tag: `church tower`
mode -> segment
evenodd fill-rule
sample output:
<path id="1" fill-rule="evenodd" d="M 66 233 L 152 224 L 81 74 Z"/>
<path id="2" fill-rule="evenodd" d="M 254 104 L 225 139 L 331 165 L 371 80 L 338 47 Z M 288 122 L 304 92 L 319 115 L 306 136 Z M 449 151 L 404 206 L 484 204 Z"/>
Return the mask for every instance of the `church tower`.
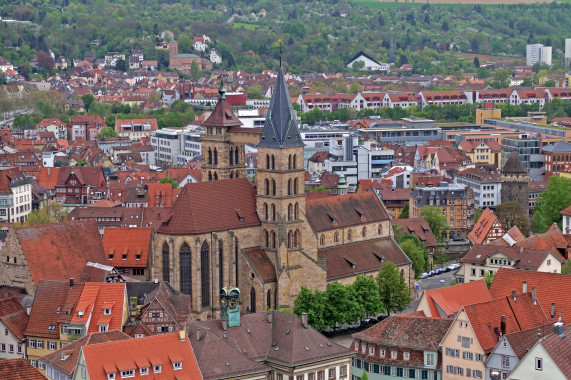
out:
<path id="1" fill-rule="evenodd" d="M 280 67 L 261 137 L 257 145 L 258 150 L 257 187 L 257 209 L 262 225 L 261 245 L 269 254 L 275 266 L 278 277 L 279 306 L 291 306 L 291 296 L 298 291 L 295 278 L 299 275 L 292 273 L 291 268 L 301 266 L 298 262 L 304 251 L 304 235 L 307 231 L 304 214 L 305 210 L 304 177 L 304 145 L 299 133 L 295 112 L 292 108 L 289 94 L 281 67 Z"/>
<path id="2" fill-rule="evenodd" d="M 516 201 L 520 203 L 526 211 L 529 209 L 529 188 L 530 176 L 520 159 L 518 153 L 512 151 L 502 170 L 501 177 L 502 188 L 501 189 L 501 202 Z"/>
<path id="3" fill-rule="evenodd" d="M 238 128 L 242 126 L 242 123 L 234 113 L 231 108 L 225 97 L 226 91 L 222 84 L 219 91 L 219 99 L 214 109 L 204 124 L 205 132 L 201 139 L 201 147 L 202 165 L 201 174 L 203 182 L 208 181 L 245 177 L 244 143 L 236 141 L 232 141 L 232 128 Z"/>

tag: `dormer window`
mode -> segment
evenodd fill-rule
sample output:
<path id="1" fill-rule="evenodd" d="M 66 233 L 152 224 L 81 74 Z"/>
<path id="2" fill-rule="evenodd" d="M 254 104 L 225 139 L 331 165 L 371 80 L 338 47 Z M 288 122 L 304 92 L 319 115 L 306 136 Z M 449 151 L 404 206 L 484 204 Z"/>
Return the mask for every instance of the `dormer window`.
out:
<path id="1" fill-rule="evenodd" d="M 78 318 L 82 318 L 84 314 L 84 311 L 78 311 Z"/>
<path id="2" fill-rule="evenodd" d="M 130 370 L 121 371 L 121 378 L 127 378 L 134 377 L 135 370 L 134 369 L 130 369 Z"/>
<path id="3" fill-rule="evenodd" d="M 179 370 L 182 369 L 182 363 L 180 360 L 179 362 L 175 362 L 173 363 L 173 367 L 175 370 Z"/>
<path id="4" fill-rule="evenodd" d="M 115 380 L 116 376 L 115 378 L 115 373 L 108 373 L 107 375 L 107 379 L 110 380 Z"/>
<path id="5" fill-rule="evenodd" d="M 112 261 L 114 257 L 114 255 L 113 254 L 109 254 L 109 260 Z"/>
<path id="6" fill-rule="evenodd" d="M 149 368 L 147 367 L 142 367 L 144 368 L 140 368 L 140 374 L 143 375 L 148 375 L 149 371 Z"/>
<path id="7" fill-rule="evenodd" d="M 55 331 L 55 324 L 51 324 L 50 326 L 49 324 L 48 330 L 51 331 Z"/>
<path id="8" fill-rule="evenodd" d="M 108 325 L 106 324 L 104 325 L 99 325 L 99 332 L 104 332 L 108 331 Z"/>
<path id="9" fill-rule="evenodd" d="M 102 311 L 104 311 L 103 314 L 106 315 L 111 315 L 111 308 L 106 308 Z"/>
<path id="10" fill-rule="evenodd" d="M 160 373 L 162 369 L 162 366 L 160 365 L 154 365 L 153 368 L 154 373 Z"/>

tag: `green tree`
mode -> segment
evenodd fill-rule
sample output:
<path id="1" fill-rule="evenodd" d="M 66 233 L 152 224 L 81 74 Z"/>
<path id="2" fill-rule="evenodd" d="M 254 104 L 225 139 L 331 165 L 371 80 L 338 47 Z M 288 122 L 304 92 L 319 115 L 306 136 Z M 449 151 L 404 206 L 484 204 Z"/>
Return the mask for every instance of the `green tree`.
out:
<path id="1" fill-rule="evenodd" d="M 120 59 L 116 62 L 115 69 L 118 71 L 126 72 L 128 67 L 125 61 L 126 60 Z"/>
<path id="2" fill-rule="evenodd" d="M 325 299 L 324 318 L 326 325 L 332 327 L 337 326 L 337 324 L 350 323 L 356 321 L 363 313 L 362 305 L 359 305 L 356 301 L 354 291 L 351 287 L 347 287 L 336 281 L 329 284 L 325 292 Z"/>
<path id="3" fill-rule="evenodd" d="M 294 302 L 294 306 L 293 310 L 296 315 L 300 317 L 304 312 L 308 314 L 308 323 L 313 327 L 319 330 L 324 330 L 328 327 L 324 319 L 325 301 L 324 292 L 317 290 L 313 291 L 303 285 Z"/>
<path id="4" fill-rule="evenodd" d="M 103 127 L 100 131 L 96 137 L 99 138 L 117 137 L 119 136 L 118 134 L 113 128 L 109 127 Z"/>
<path id="5" fill-rule="evenodd" d="M 198 80 L 200 77 L 200 72 L 199 68 L 198 63 L 193 61 L 191 64 L 190 72 L 191 76 L 194 80 Z"/>
<path id="6" fill-rule="evenodd" d="M 362 319 L 372 316 L 377 316 L 382 311 L 379 292 L 378 285 L 374 277 L 360 273 L 351 285 L 355 295 L 357 303 L 362 306 L 363 314 L 359 317 Z"/>
<path id="7" fill-rule="evenodd" d="M 92 93 L 88 93 L 81 96 L 81 100 L 83 101 L 84 107 L 86 112 L 89 112 L 93 103 L 96 101 L 95 97 Z"/>
<path id="8" fill-rule="evenodd" d="M 392 261 L 386 261 L 381 269 L 380 269 L 376 279 L 378 284 L 381 303 L 389 316 L 391 312 L 399 312 L 405 310 L 412 301 L 410 294 L 410 290 L 406 280 L 399 272 L 398 268 Z"/>
<path id="9" fill-rule="evenodd" d="M 493 80 L 492 78 L 491 86 L 495 89 L 497 89 L 508 88 L 510 84 L 510 73 L 509 69 L 505 68 L 507 69 L 500 69 L 495 71 L 493 75 Z"/>
<path id="10" fill-rule="evenodd" d="M 361 376 L 361 380 L 368 380 L 368 376 L 366 371 L 363 371 Z"/>
<path id="11" fill-rule="evenodd" d="M 6 77 L 4 73 L 5 72 L 0 71 L 0 85 L 2 85 L 6 84 Z"/>
<path id="12" fill-rule="evenodd" d="M 537 200 L 533 215 L 533 222 L 535 232 L 543 233 L 547 231 L 552 224 L 557 223 L 561 229 L 562 227 L 562 217 L 559 212 L 571 205 L 571 179 L 557 176 L 551 176 L 547 187 Z"/>
<path id="13" fill-rule="evenodd" d="M 160 182 L 158 183 L 169 183 L 171 184 L 173 189 L 177 189 L 178 188 L 178 184 L 176 180 L 175 180 L 171 177 L 164 177 L 158 181 Z"/>
<path id="14" fill-rule="evenodd" d="M 428 255 L 425 248 L 417 237 L 412 235 L 404 235 L 399 244 L 400 247 L 411 260 L 412 262 L 413 269 L 415 273 L 415 278 L 418 278 L 424 270 L 426 266 Z"/>
<path id="15" fill-rule="evenodd" d="M 353 63 L 351 67 L 352 67 L 352 69 L 359 71 L 363 70 L 365 66 L 365 62 L 361 61 L 357 61 Z"/>
<path id="16" fill-rule="evenodd" d="M 473 61 L 474 67 L 479 68 L 480 66 L 479 58 L 476 56 Z"/>
<path id="17" fill-rule="evenodd" d="M 482 210 L 476 208 L 474 212 L 474 224 L 476 224 L 479 219 L 480 218 L 482 214 Z"/>
<path id="18" fill-rule="evenodd" d="M 447 238 L 447 234 L 449 230 L 446 218 L 443 214 L 441 208 L 436 206 L 425 206 L 421 208 L 420 215 L 423 218 L 427 221 L 435 237 L 440 243 L 444 242 Z"/>
<path id="19" fill-rule="evenodd" d="M 405 219 L 409 218 L 409 205 L 410 204 L 406 203 L 401 211 L 400 216 L 399 214 L 399 219 Z"/>
<path id="20" fill-rule="evenodd" d="M 490 288 L 494 279 L 496 275 L 496 272 L 485 272 L 484 275 L 484 280 L 488 289 Z"/>
<path id="21" fill-rule="evenodd" d="M 530 231 L 529 214 L 527 210 L 517 201 L 508 201 L 504 202 L 496 207 L 495 213 L 498 219 L 504 227 L 508 230 L 512 228 L 513 226 L 517 226 L 524 236 L 528 236 Z"/>
<path id="22" fill-rule="evenodd" d="M 491 72 L 485 67 L 478 67 L 477 74 L 478 72 L 478 78 L 481 79 L 489 78 L 491 76 Z"/>
<path id="23" fill-rule="evenodd" d="M 59 202 L 55 201 L 48 201 L 42 208 L 34 209 L 28 216 L 26 223 L 28 225 L 34 225 L 47 224 L 58 223 L 64 221 L 67 213 Z"/>
<path id="24" fill-rule="evenodd" d="M 349 88 L 349 92 L 353 94 L 356 94 L 360 92 L 362 88 L 362 86 L 358 83 L 356 82 L 352 84 L 351 85 Z"/>
<path id="25" fill-rule="evenodd" d="M 254 87 L 248 87 L 247 89 L 247 93 L 248 99 L 261 99 L 262 97 L 260 91 L 260 87 L 258 86 Z"/>
<path id="26" fill-rule="evenodd" d="M 571 274 L 571 260 L 567 260 L 563 266 L 562 265 L 561 272 L 563 274 Z"/>

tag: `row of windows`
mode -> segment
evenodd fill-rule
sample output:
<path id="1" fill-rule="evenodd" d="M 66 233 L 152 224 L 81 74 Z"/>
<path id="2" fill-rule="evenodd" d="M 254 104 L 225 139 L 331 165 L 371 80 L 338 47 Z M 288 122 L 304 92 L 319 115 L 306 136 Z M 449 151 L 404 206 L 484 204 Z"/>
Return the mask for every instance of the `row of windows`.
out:
<path id="1" fill-rule="evenodd" d="M 354 367 L 361 369 L 365 372 L 367 372 L 381 375 L 392 376 L 407 378 L 430 380 L 437 380 L 438 376 L 436 371 L 428 370 L 424 369 L 406 368 L 389 366 L 366 362 L 355 358 L 354 361 Z M 353 376 L 353 379 L 361 379 L 357 376 Z"/>
<path id="2" fill-rule="evenodd" d="M 275 169 L 275 162 L 276 160 L 274 155 L 273 154 L 271 155 L 267 154 L 266 157 L 266 169 L 276 170 Z M 293 154 L 292 156 L 291 153 L 288 157 L 288 170 L 296 169 L 297 167 L 297 154 Z"/>
<path id="3" fill-rule="evenodd" d="M 367 233 L 366 227 L 362 227 L 361 232 L 361 237 L 366 239 Z M 338 243 L 339 241 L 339 232 L 335 232 L 333 237 L 334 243 Z M 352 231 L 348 229 L 347 234 L 347 240 L 350 241 L 352 240 Z M 325 245 L 325 236 L 323 233 L 320 237 L 320 245 Z M 382 225 L 379 224 L 377 230 L 378 235 L 382 235 Z"/>
<path id="4" fill-rule="evenodd" d="M 466 360 L 470 360 L 483 361 L 483 355 L 479 354 L 475 354 L 471 352 L 467 351 L 462 351 L 462 358 Z M 459 358 L 460 356 L 460 350 L 456 349 L 446 348 L 445 351 L 445 355 L 448 356 Z M 467 348 L 469 347 L 469 343 L 465 345 L 463 340 L 462 342 L 462 346 Z M 468 339 L 468 343 L 470 338 L 462 337 L 462 339 L 466 339 Z"/>
<path id="5" fill-rule="evenodd" d="M 337 368 L 331 368 L 327 370 L 327 371 L 323 370 L 315 372 L 311 372 L 306 374 L 298 374 L 294 376 L 295 380 L 325 380 L 327 374 L 327 379 L 334 379 L 336 376 Z M 339 366 L 339 376 L 342 377 L 347 375 L 347 366 Z M 284 375 L 279 373 L 277 376 L 277 380 L 284 380 Z"/>
<path id="6" fill-rule="evenodd" d="M 14 353 L 14 350 L 15 348 L 13 344 L 6 345 L 4 343 L 0 345 L 0 352 L 6 352 L 7 350 L 7 345 L 8 347 L 8 353 Z M 22 353 L 22 347 L 21 345 L 17 345 L 17 353 L 20 354 Z"/>
<path id="7" fill-rule="evenodd" d="M 464 368 L 455 366 L 447 365 L 446 368 L 446 373 L 464 376 Z M 481 379 L 482 377 L 482 371 L 478 370 L 473 370 L 469 368 L 466 368 L 465 371 L 466 377 L 472 377 L 477 379 Z"/>
<path id="8" fill-rule="evenodd" d="M 40 339 L 34 340 L 36 339 L 30 339 L 28 342 L 28 347 L 32 348 L 43 349 L 44 349 L 44 341 Z M 53 350 L 53 351 L 57 350 L 57 342 L 55 341 L 46 341 L 47 347 L 49 350 Z"/>
<path id="9" fill-rule="evenodd" d="M 410 360 L 410 351 L 403 351 L 401 356 L 399 358 L 399 351 L 395 349 L 390 349 L 390 359 L 395 360 L 402 360 L 406 361 Z M 376 346 L 372 344 L 368 346 L 368 351 L 367 348 L 367 343 L 363 342 L 361 345 L 361 350 L 362 354 L 367 354 L 370 356 L 375 356 Z M 433 353 L 425 353 L 425 366 L 432 367 L 436 365 L 436 355 Z M 378 356 L 381 358 L 389 358 L 386 348 L 378 347 Z M 355 351 L 359 351 L 359 342 L 355 342 L 354 347 Z"/>

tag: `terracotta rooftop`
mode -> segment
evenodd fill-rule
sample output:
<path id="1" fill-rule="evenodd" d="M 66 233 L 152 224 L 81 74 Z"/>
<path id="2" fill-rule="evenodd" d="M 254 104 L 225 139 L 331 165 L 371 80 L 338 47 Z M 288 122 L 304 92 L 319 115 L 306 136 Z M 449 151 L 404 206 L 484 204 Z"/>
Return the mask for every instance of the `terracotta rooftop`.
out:
<path id="1" fill-rule="evenodd" d="M 98 332 L 101 325 L 107 325 L 107 331 L 118 330 L 122 330 L 123 324 L 123 312 L 125 307 L 126 297 L 126 287 L 124 283 L 84 283 L 83 289 L 74 310 L 70 315 L 72 324 L 87 326 L 87 333 Z M 105 309 L 110 310 L 110 314 L 105 313 Z"/>
<path id="2" fill-rule="evenodd" d="M 405 315 L 394 315 L 361 332 L 352 335 L 354 339 L 383 346 L 394 346 L 416 350 L 438 351 L 438 344 L 442 339 L 448 330 L 454 319 L 444 318 L 432 318 L 421 316 Z"/>
<path id="3" fill-rule="evenodd" d="M 443 314 L 449 317 L 460 311 L 461 307 L 471 304 L 491 301 L 492 299 L 484 280 L 479 280 L 471 282 L 442 288 L 438 288 L 424 291 L 422 298 L 425 298 L 429 306 L 430 314 L 426 313 L 429 317 L 436 317 Z"/>
<path id="4" fill-rule="evenodd" d="M 122 332 L 117 330 L 98 333 L 91 333 L 73 342 L 67 344 L 58 350 L 42 357 L 40 360 L 46 364 L 54 368 L 70 377 L 72 377 L 76 367 L 80 352 L 82 347 L 87 345 L 104 343 L 106 342 L 130 339 L 130 337 Z"/>
<path id="5" fill-rule="evenodd" d="M 225 90 L 219 90 L 220 97 L 215 107 L 208 118 L 204 123 L 204 126 L 211 127 L 227 127 L 227 128 L 236 126 L 239 127 L 243 125 L 243 124 L 234 113 L 230 105 L 225 97 Z"/>
<path id="6" fill-rule="evenodd" d="M 464 263 L 483 264 L 485 263 L 488 257 L 497 254 L 501 254 L 509 258 L 514 261 L 513 267 L 517 269 L 522 269 L 537 270 L 544 261 L 549 255 L 553 254 L 555 258 L 560 261 L 564 261 L 559 255 L 548 250 L 542 250 L 530 248 L 518 247 L 514 246 L 510 247 L 502 247 L 494 245 L 474 245 L 470 250 L 460 261 Z"/>
<path id="7" fill-rule="evenodd" d="M 383 221 L 390 219 L 382 203 L 374 192 L 362 192 L 327 198 L 313 200 L 306 202 L 306 217 L 311 226 L 314 231 L 324 231 L 330 229 Z"/>
<path id="8" fill-rule="evenodd" d="M 30 227 L 24 227 L 13 230 L 18 240 L 26 259 L 31 277 L 36 285 L 41 279 L 46 280 L 66 281 L 71 278 L 79 279 L 87 262 L 105 263 L 106 261 L 100 235 L 95 222 L 91 221 L 69 221 L 55 224 L 41 225 Z"/>
<path id="9" fill-rule="evenodd" d="M 116 228 L 107 228 L 103 237 L 103 245 L 108 265 L 119 268 L 128 267 L 135 267 L 146 268 L 148 264 L 148 258 L 151 247 L 152 228 L 146 227 L 120 227 Z"/>
<path id="10" fill-rule="evenodd" d="M 512 333 L 505 336 L 506 339 L 519 360 L 521 360 L 530 349 L 537 343 L 538 339 L 538 328 L 540 333 L 542 337 L 552 333 L 553 332 L 553 328 L 551 324 L 547 324 L 540 327 L 534 327 L 530 329 Z"/>
<path id="11" fill-rule="evenodd" d="M 123 340 L 83 346 L 82 350 L 90 380 L 108 380 L 107 373 L 116 373 L 116 378 L 120 377 L 120 372 L 124 370 L 134 370 L 136 378 L 140 378 L 140 368 L 148 368 L 149 375 L 154 376 L 154 367 L 160 365 L 160 378 L 155 374 L 155 378 L 168 379 L 203 379 L 189 340 L 191 340 L 182 331 L 182 340 L 178 333 L 161 334 L 143 338 Z M 182 370 L 175 370 L 173 365 L 178 362 L 182 362 Z"/>
<path id="12" fill-rule="evenodd" d="M 178 324 L 179 328 L 183 329 L 186 324 L 191 320 L 191 296 L 183 294 L 172 288 L 169 283 L 162 281 L 154 290 L 149 293 L 144 301 L 144 306 L 145 308 L 155 300 L 159 302 L 172 319 Z M 143 314 L 147 311 L 145 310 Z"/>
<path id="13" fill-rule="evenodd" d="M 0 377 L 4 380 L 44 380 L 47 378 L 35 368 L 25 359 L 12 359 L 8 360 L 0 360 Z"/>
<path id="14" fill-rule="evenodd" d="M 245 178 L 204 182 L 185 185 L 180 195 L 164 219 L 161 227 L 159 227 L 158 232 L 169 234 L 194 234 L 255 226 L 260 224 L 256 210 L 256 192 L 252 184 Z"/>
<path id="15" fill-rule="evenodd" d="M 564 335 L 562 336 L 555 333 L 541 341 L 542 345 L 566 378 L 571 378 L 571 328 L 568 324 L 564 329 Z"/>
<path id="16" fill-rule="evenodd" d="M 25 332 L 29 319 L 27 312 L 16 297 L 11 297 L 0 301 L 0 321 L 19 339 L 25 339 Z"/>
<path id="17" fill-rule="evenodd" d="M 571 309 L 567 306 L 571 304 L 571 293 L 567 290 L 571 288 L 571 275 L 542 272 L 508 269 L 502 268 L 498 270 L 490 289 L 493 300 L 510 294 L 514 289 L 519 293 L 523 291 L 524 283 L 526 281 L 527 292 L 531 292 L 534 287 L 536 288 L 537 299 L 544 309 L 546 314 L 551 318 L 551 305 L 554 304 L 555 310 L 554 316 L 550 320 L 557 320 L 560 316 L 564 322 L 571 321 Z"/>
<path id="18" fill-rule="evenodd" d="M 363 273 L 373 273 L 378 271 L 383 265 L 384 261 L 390 261 L 398 266 L 401 265 L 409 264 L 410 260 L 392 238 L 379 238 L 381 239 L 370 240 L 349 244 L 340 245 L 336 247 L 324 248 L 318 250 L 318 256 L 325 259 L 327 267 L 327 280 L 335 280 Z"/>
<path id="19" fill-rule="evenodd" d="M 469 240 L 474 244 L 483 244 L 485 243 L 492 228 L 497 228 L 502 235 L 506 232 L 504 227 L 502 226 L 497 217 L 490 209 L 486 207 L 478 220 L 475 224 L 473 228 L 468 235 Z M 493 225 L 499 222 L 499 227 Z"/>

